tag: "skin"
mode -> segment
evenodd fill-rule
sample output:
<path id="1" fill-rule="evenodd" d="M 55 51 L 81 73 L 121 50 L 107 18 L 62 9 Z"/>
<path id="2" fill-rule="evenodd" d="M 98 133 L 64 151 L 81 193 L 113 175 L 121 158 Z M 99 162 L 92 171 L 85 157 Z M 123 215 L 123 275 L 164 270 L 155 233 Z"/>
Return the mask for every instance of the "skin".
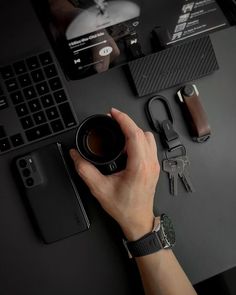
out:
<path id="1" fill-rule="evenodd" d="M 134 241 L 152 231 L 154 218 L 153 209 L 153 204 L 156 187 L 159 178 L 160 168 L 157 155 L 157 148 L 153 134 L 149 132 L 143 132 L 128 115 L 112 108 L 111 115 L 120 125 L 126 139 L 126 145 L 125 149 L 128 157 L 126 169 L 118 173 L 107 176 L 102 175 L 94 166 L 82 158 L 75 149 L 71 150 L 70 154 L 74 162 L 75 168 L 79 175 L 87 185 L 93 195 L 101 205 L 118 223 L 121 227 L 128 241 Z M 171 250 L 164 250 L 164 249 L 152 254 L 135 259 L 139 269 L 144 287 L 145 293 L 149 295 L 196 295 L 195 291 Z"/>

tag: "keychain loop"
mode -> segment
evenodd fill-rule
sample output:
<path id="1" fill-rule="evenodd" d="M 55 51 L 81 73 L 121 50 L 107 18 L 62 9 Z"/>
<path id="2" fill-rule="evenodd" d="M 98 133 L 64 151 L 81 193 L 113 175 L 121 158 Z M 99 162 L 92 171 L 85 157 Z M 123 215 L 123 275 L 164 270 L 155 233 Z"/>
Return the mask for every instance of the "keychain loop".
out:
<path id="1" fill-rule="evenodd" d="M 147 112 L 148 118 L 154 131 L 160 134 L 162 131 L 161 124 L 159 120 L 155 119 L 154 114 L 153 116 L 152 108 L 151 108 L 154 101 L 160 101 L 162 102 L 164 106 L 168 116 L 168 120 L 172 123 L 173 126 L 174 122 L 174 118 L 171 110 L 170 105 L 168 101 L 165 97 L 160 95 L 156 95 L 150 99 L 147 105 Z"/>

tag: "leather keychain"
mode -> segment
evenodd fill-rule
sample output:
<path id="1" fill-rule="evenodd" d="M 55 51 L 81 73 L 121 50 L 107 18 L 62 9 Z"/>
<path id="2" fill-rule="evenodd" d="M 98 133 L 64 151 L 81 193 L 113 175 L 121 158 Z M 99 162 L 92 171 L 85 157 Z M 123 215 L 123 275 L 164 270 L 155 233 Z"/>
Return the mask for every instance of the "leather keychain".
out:
<path id="1" fill-rule="evenodd" d="M 199 96 L 199 92 L 196 86 L 197 85 L 193 85 L 189 84 L 179 90 L 177 93 L 179 99 L 183 108 L 184 113 L 185 113 L 189 129 L 193 140 L 200 143 L 207 141 L 210 137 L 211 133 L 211 129 L 208 122 L 207 115 L 204 109 Z"/>

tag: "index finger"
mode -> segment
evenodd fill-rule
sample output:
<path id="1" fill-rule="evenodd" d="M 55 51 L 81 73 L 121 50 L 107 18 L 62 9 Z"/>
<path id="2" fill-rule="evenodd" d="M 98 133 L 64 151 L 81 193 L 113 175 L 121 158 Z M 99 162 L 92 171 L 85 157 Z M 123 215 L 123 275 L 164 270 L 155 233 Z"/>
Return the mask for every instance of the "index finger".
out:
<path id="1" fill-rule="evenodd" d="M 126 138 L 128 138 L 133 137 L 138 130 L 139 129 L 140 129 L 132 119 L 126 114 L 114 108 L 111 109 L 111 114 L 113 118 L 117 121 L 121 128 Z"/>
<path id="2" fill-rule="evenodd" d="M 121 129 L 125 136 L 126 140 L 126 145 L 128 157 L 127 168 L 136 169 L 136 168 L 139 163 L 141 159 L 145 158 L 146 147 L 145 145 L 147 144 L 146 139 L 144 133 L 128 115 L 117 110 L 113 108 L 112 107 L 111 113 L 112 117 L 117 121 L 121 128 Z"/>

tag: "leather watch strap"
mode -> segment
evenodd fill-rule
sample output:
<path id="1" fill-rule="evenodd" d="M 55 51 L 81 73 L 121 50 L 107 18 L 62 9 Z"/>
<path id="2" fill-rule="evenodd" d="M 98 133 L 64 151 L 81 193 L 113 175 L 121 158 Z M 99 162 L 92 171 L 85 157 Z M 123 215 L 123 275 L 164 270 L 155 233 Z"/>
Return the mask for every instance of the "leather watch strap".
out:
<path id="1" fill-rule="evenodd" d="M 150 233 L 149 233 L 138 240 L 133 242 L 127 242 L 127 247 L 132 257 L 139 257 L 151 254 L 158 251 L 162 249 L 162 247 L 158 237 L 158 235 L 156 232 L 152 232 Z"/>
<path id="2" fill-rule="evenodd" d="M 206 112 L 205 111 L 200 100 L 196 86 L 195 88 L 191 85 L 187 85 L 181 90 L 182 102 L 184 105 L 184 112 L 185 110 L 187 116 L 190 121 L 190 126 L 193 137 L 196 141 L 201 142 L 205 141 L 210 137 L 211 131 L 208 121 Z"/>

